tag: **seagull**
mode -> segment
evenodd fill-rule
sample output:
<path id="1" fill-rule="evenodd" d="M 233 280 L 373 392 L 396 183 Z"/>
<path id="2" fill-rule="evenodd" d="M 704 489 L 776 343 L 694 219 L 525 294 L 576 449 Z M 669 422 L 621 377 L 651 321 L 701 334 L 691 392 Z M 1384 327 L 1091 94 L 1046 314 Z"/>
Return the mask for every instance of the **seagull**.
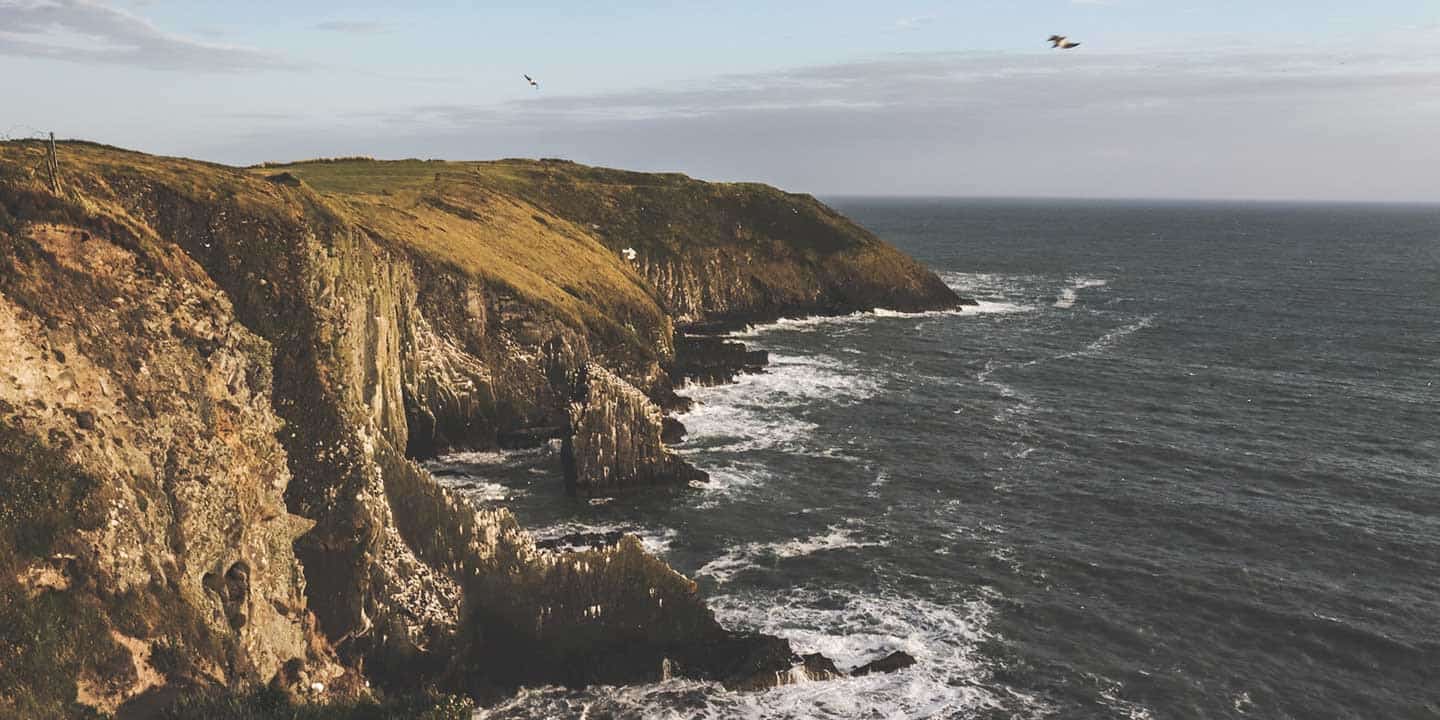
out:
<path id="1" fill-rule="evenodd" d="M 1082 43 L 1069 41 L 1066 36 L 1056 35 L 1052 35 L 1047 40 L 1052 43 L 1052 48 L 1066 50 L 1077 48 Z"/>
<path id="2" fill-rule="evenodd" d="M 532 77 L 527 74 L 522 75 L 526 81 L 533 87 L 538 90 L 539 88 L 538 82 L 533 79 Z"/>

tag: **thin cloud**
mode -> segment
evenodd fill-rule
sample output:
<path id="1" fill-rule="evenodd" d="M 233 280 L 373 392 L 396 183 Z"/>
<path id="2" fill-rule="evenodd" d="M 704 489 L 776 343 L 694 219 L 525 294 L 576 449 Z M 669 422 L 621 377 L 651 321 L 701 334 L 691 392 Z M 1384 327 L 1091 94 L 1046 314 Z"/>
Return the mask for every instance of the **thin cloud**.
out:
<path id="1" fill-rule="evenodd" d="M 88 0 L 0 0 L 0 55 L 54 59 L 72 62 L 131 66 L 157 70 L 226 72 L 295 68 L 295 64 L 276 55 L 253 49 L 208 43 L 162 31 L 149 21 L 132 13 Z"/>
<path id="2" fill-rule="evenodd" d="M 416 108 L 417 114 L 433 121 L 503 121 L 508 116 L 547 121 L 650 118 L 657 119 L 725 115 L 756 110 L 871 110 L 900 113 L 919 108 L 949 108 L 968 113 L 1006 108 L 1049 115 L 1168 106 L 1201 106 L 1208 103 L 1250 100 L 1263 103 L 1303 102 L 1393 93 L 1395 98 L 1418 97 L 1440 89 L 1440 57 L 1405 54 L 1356 53 L 1338 58 L 1329 53 L 1274 53 L 1254 52 L 1088 55 L 962 53 L 902 55 L 861 62 L 799 68 L 762 74 L 726 76 L 686 89 L 648 89 L 592 95 L 547 96 L 496 107 L 461 106 Z"/>
<path id="3" fill-rule="evenodd" d="M 388 32 L 392 29 L 388 24 L 372 21 L 336 20 L 331 20 L 318 23 L 312 26 L 313 29 L 329 32 L 357 35 L 370 35 Z"/>
<path id="4" fill-rule="evenodd" d="M 1336 199 L 1433 199 L 1432 167 L 1440 162 L 1440 146 L 1428 141 L 1440 119 L 1440 77 L 1440 55 L 1398 48 L 1388 53 L 1275 52 L 1151 53 L 1085 55 L 966 53 L 900 55 L 859 62 L 723 77 L 689 87 L 570 96 L 547 96 L 499 104 L 411 107 L 367 116 L 350 138 L 331 133 L 325 153 L 366 152 L 402 156 L 555 156 L 623 167 L 681 170 L 716 179 L 759 179 L 813 192 L 1331 198 Z M 1057 157 L 1080 172 L 1055 172 Z"/>
<path id="5" fill-rule="evenodd" d="M 896 20 L 893 26 L 899 30 L 916 30 L 935 21 L 935 17 L 931 16 L 912 16 L 910 17 L 903 17 Z"/>

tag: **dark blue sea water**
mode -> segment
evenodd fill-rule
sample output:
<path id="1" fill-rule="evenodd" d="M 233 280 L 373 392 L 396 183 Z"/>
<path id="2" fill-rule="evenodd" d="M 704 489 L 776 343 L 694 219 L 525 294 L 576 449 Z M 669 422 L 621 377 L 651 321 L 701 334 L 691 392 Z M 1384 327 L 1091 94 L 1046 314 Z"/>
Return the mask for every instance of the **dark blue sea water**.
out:
<path id="1" fill-rule="evenodd" d="M 929 265 L 981 306 L 958 313 L 895 314 L 789 321 L 740 334 L 773 355 L 770 370 L 728 386 L 696 389 L 685 453 L 714 480 L 677 495 L 592 504 L 563 497 L 555 458 L 539 454 L 458 456 L 448 462 L 467 475 L 477 502 L 504 502 L 543 536 L 579 529 L 629 528 L 699 582 L 723 621 L 779 634 L 850 667 L 902 648 L 921 662 L 897 674 L 798 686 L 741 696 L 692 682 L 579 692 L 537 688 L 488 713 L 489 717 L 679 717 L 1440 718 L 1440 208 L 905 200 L 842 200 L 837 207 Z"/>

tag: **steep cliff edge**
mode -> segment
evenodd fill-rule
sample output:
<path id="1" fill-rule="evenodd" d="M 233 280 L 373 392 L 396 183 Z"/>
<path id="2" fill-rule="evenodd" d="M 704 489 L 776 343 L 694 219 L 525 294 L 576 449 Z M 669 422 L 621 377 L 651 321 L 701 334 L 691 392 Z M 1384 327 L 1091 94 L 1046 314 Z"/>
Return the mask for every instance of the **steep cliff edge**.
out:
<path id="1" fill-rule="evenodd" d="M 0 626 L 50 634 L 30 652 L 0 656 L 0 708 L 56 715 L 77 703 L 111 710 L 177 683 L 230 685 L 271 680 L 343 691 L 356 673 L 400 689 L 427 686 L 482 695 L 534 683 L 626 682 L 660 677 L 661 668 L 743 686 L 799 660 L 772 639 L 734 635 L 717 625 L 689 582 L 630 542 L 580 554 L 542 552 L 503 510 L 477 512 L 443 490 L 410 459 L 454 447 L 494 447 L 506 438 L 565 437 L 577 492 L 611 491 L 605 485 L 686 481 L 698 473 L 663 447 L 654 399 L 669 396 L 675 323 L 881 306 L 915 310 L 958 302 L 934 276 L 812 200 L 752 186 L 729 187 L 554 163 L 324 162 L 244 170 L 72 142 L 60 146 L 63 184 L 57 193 L 35 174 L 37 145 L 4 142 L 0 147 L 0 480 L 7 484 L 0 505 L 0 588 L 14 617 Z M 672 203 L 664 237 L 643 214 L 625 222 L 635 203 Z M 720 231 L 735 217 L 765 230 L 730 243 Z M 654 269 L 661 258 L 698 278 L 676 283 Z M 71 684 L 4 686 L 9 680 L 58 676 Z M 84 619 L 73 631 L 56 628 L 57 613 Z M 563 174 L 574 190 L 547 190 Z M 648 182 L 668 188 L 652 202 Z M 589 215 L 590 203 L 615 215 Z"/>
<path id="2" fill-rule="evenodd" d="M 615 251 L 635 250 L 634 266 L 653 287 L 663 307 L 682 326 L 774 320 L 782 316 L 846 313 L 880 307 L 909 312 L 962 303 L 959 297 L 923 266 L 809 195 L 788 193 L 755 183 L 707 183 L 677 174 L 650 174 L 584 166 L 566 161 L 507 160 L 476 165 L 471 182 L 510 193 L 588 230 L 600 242 Z"/>

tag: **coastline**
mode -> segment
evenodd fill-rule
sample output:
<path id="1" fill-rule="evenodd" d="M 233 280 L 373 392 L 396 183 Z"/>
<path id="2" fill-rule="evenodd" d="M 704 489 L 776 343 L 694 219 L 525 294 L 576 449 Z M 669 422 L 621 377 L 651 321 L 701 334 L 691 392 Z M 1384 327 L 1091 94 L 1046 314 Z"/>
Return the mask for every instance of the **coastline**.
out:
<path id="1" fill-rule="evenodd" d="M 402 697 L 423 690 L 495 699 L 524 684 L 638 683 L 671 674 L 753 689 L 783 682 L 793 667 L 816 679 L 840 672 L 816 658 L 800 658 L 779 638 L 724 629 L 685 579 L 633 541 L 557 555 L 537 546 L 506 509 L 473 510 L 415 462 L 451 449 L 537 446 L 558 439 L 573 494 L 598 498 L 686 484 L 698 472 L 669 449 L 662 405 L 674 410 L 675 327 L 712 320 L 882 306 L 922 310 L 960 302 L 932 273 L 808 196 L 547 162 L 472 164 L 346 161 L 241 169 L 146 156 L 82 142 L 60 146 L 70 175 L 61 194 L 26 173 L 24 143 L 0 143 L 0 233 L 8 266 L 0 291 L 4 341 L 24 363 L 0 385 L 0 413 L 23 446 L 21 468 L 64 462 L 95 482 L 76 490 L 74 514 L 105 507 L 107 524 L 61 529 L 56 545 L 22 554 L 13 592 L 91 602 L 84 621 L 124 639 L 73 656 L 25 709 L 40 717 L 75 698 L 104 711 L 136 712 L 174 694 L 271 684 L 299 703 L 363 701 L 367 684 Z M 628 203 L 642 190 L 674 199 L 657 209 L 697 229 L 683 244 L 654 232 L 666 223 Z M 123 658 L 136 672 L 96 686 L 101 658 Z M 566 177 L 606 177 L 600 202 L 563 184 Z M 149 628 L 129 625 L 136 612 L 108 598 L 146 597 Z M 185 663 L 156 669 L 156 642 Z M 191 470 L 167 458 L 186 451 Z M 619 250 L 640 248 L 633 264 Z M 742 347 L 741 364 L 759 365 Z"/>

